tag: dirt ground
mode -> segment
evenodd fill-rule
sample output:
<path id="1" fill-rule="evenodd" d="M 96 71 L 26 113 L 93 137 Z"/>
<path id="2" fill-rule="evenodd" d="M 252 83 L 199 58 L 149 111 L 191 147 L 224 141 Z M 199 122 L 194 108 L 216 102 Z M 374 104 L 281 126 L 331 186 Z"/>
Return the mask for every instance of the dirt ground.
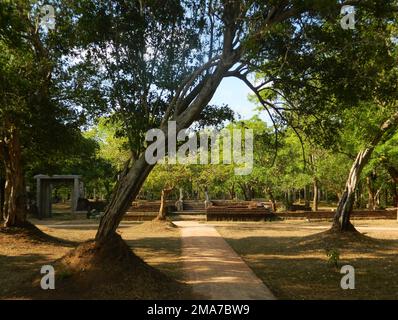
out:
<path id="1" fill-rule="evenodd" d="M 364 236 L 336 237 L 325 233 L 331 222 L 314 222 L 289 220 L 272 222 L 227 222 L 211 223 L 268 287 L 278 299 L 398 299 L 398 223 L 393 220 L 361 220 L 353 222 Z M 64 256 L 79 244 L 93 238 L 97 229 L 98 221 L 85 219 L 64 221 L 56 219 L 43 221 L 33 221 L 45 234 L 65 240 L 61 242 L 49 241 L 43 242 L 25 235 L 0 233 L 0 299 L 30 299 L 38 298 L 32 291 L 32 284 L 40 275 L 41 265 L 50 264 Z M 166 277 L 159 277 L 160 289 L 149 288 L 146 292 L 135 292 L 134 298 L 153 298 L 166 296 L 171 299 L 194 297 L 186 291 L 173 296 L 173 291 L 177 284 L 167 286 L 171 281 L 183 279 L 180 230 L 170 225 L 161 225 L 150 222 L 123 222 L 119 229 L 119 233 L 135 253 L 149 265 L 161 271 Z M 341 290 L 340 285 L 341 276 L 340 267 L 349 263 L 355 268 L 356 276 L 355 290 Z M 340 256 L 337 267 L 330 265 L 326 253 L 331 250 L 337 251 Z M 131 295 L 119 296 L 113 298 L 131 298 Z"/>
<path id="2" fill-rule="evenodd" d="M 65 240 L 70 242 L 43 242 L 23 234 L 7 234 L 0 232 L 0 299 L 33 299 L 42 297 L 36 290 L 32 290 L 32 286 L 38 286 L 37 279 L 40 275 L 40 267 L 46 264 L 52 264 L 72 250 L 79 244 L 93 238 L 97 229 L 98 221 L 88 220 L 72 220 L 68 221 L 52 220 L 40 221 L 32 220 L 42 231 L 51 236 Z M 150 222 L 142 223 L 133 222 L 129 223 L 123 223 L 119 229 L 119 233 L 138 257 L 144 260 L 147 264 L 160 270 L 165 276 L 160 275 L 158 282 L 164 281 L 156 291 L 165 290 L 164 294 L 160 292 L 136 292 L 134 296 L 129 295 L 123 296 L 115 296 L 115 298 L 151 298 L 152 293 L 154 298 L 183 298 L 177 294 L 173 295 L 170 291 L 179 290 L 178 284 L 169 279 L 182 279 L 180 255 L 181 246 L 179 229 Z M 169 289 L 167 282 L 173 282 Z M 91 298 L 85 295 L 77 298 Z M 147 291 L 156 290 L 148 287 Z M 104 295 L 99 298 L 110 298 Z"/>
<path id="3" fill-rule="evenodd" d="M 331 222 L 312 222 L 287 220 L 279 222 L 251 223 L 217 223 L 217 229 L 221 234 L 271 290 L 278 299 L 398 299 L 398 223 L 393 220 L 360 220 L 354 221 L 355 225 L 364 236 L 348 236 L 338 237 L 325 233 Z M 355 290 L 343 290 L 340 286 L 341 277 L 340 267 L 349 264 L 355 268 Z M 325 252 L 336 251 L 340 254 L 337 268 L 331 263 Z"/>

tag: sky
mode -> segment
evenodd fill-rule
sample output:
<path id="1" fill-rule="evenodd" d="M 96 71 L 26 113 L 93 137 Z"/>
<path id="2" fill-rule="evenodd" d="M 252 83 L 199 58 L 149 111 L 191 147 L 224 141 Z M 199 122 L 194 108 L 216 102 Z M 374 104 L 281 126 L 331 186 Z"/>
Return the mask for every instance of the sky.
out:
<path id="1" fill-rule="evenodd" d="M 227 77 L 229 78 L 224 78 L 217 90 L 210 103 L 218 105 L 226 104 L 234 111 L 241 116 L 242 119 L 246 120 L 250 118 L 254 115 L 258 113 L 254 111 L 256 105 L 248 100 L 248 96 L 251 92 L 249 88 L 240 80 L 232 77 Z"/>

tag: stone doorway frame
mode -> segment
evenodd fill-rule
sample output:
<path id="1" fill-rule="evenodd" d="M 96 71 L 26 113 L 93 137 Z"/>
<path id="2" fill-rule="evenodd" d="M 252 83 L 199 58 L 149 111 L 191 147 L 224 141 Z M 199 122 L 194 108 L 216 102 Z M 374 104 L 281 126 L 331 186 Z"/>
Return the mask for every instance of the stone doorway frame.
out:
<path id="1" fill-rule="evenodd" d="M 80 181 L 82 176 L 78 175 L 54 175 L 50 176 L 41 174 L 33 177 L 36 181 L 36 203 L 38 211 L 38 217 L 41 218 L 51 217 L 51 208 L 52 202 L 51 195 L 53 186 L 57 184 L 68 184 L 72 186 L 71 199 L 71 213 L 74 214 L 77 212 L 77 205 L 79 197 L 83 195 L 83 183 Z"/>

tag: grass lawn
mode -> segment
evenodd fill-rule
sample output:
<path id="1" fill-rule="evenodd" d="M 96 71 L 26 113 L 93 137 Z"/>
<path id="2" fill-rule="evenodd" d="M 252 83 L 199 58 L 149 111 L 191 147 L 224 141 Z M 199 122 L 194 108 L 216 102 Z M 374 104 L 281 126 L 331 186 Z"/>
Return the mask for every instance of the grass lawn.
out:
<path id="1" fill-rule="evenodd" d="M 398 223 L 393 220 L 353 221 L 364 236 L 346 236 L 341 238 L 324 233 L 325 228 L 330 226 L 330 222 L 312 222 L 287 220 L 279 222 L 245 223 L 228 222 L 212 224 L 217 226 L 217 230 L 238 253 L 279 299 L 398 299 Z M 343 275 L 339 273 L 340 267 L 347 264 L 352 265 L 355 269 L 356 290 L 341 290 L 340 281 Z M 339 268 L 329 265 L 326 250 L 337 249 L 340 254 Z"/>
<path id="2" fill-rule="evenodd" d="M 98 220 L 74 220 L 66 221 L 54 220 L 32 221 L 43 231 L 49 235 L 66 240 L 72 241 L 74 243 L 49 243 L 35 240 L 25 236 L 0 233 L 0 299 L 25 299 L 35 298 L 31 293 L 33 279 L 40 275 L 41 265 L 50 264 L 63 256 L 80 243 L 93 238 L 96 232 Z M 119 232 L 123 238 L 139 257 L 149 264 L 175 279 L 182 279 L 180 255 L 181 249 L 180 233 L 179 229 L 150 222 L 131 222 L 120 225 Z"/>

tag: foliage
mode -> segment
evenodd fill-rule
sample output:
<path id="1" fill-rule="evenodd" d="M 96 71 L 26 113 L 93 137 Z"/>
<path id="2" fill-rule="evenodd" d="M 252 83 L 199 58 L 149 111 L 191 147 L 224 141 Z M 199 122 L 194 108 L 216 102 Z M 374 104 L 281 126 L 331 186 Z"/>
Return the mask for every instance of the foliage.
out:
<path id="1" fill-rule="evenodd" d="M 334 248 L 330 249 L 327 249 L 326 251 L 326 255 L 328 258 L 328 265 L 333 267 L 338 268 L 338 266 L 340 258 L 340 253 L 338 249 Z"/>

